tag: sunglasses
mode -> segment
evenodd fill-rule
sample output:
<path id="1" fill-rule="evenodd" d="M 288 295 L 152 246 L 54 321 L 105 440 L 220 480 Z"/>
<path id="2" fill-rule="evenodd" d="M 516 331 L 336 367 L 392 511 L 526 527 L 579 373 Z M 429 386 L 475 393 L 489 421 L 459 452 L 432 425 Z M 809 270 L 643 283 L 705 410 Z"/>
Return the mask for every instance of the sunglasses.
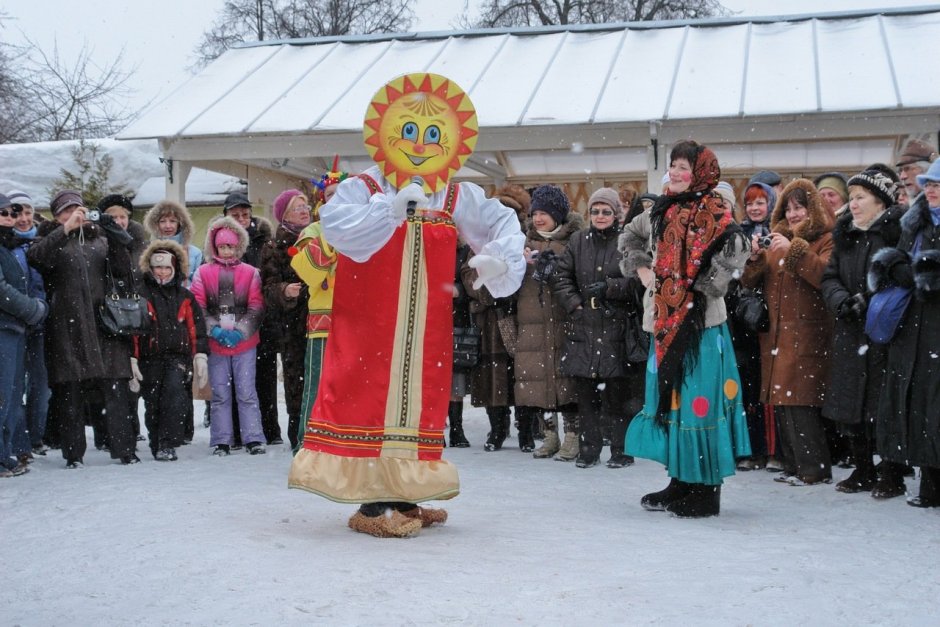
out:
<path id="1" fill-rule="evenodd" d="M 589 212 L 591 216 L 596 216 L 600 215 L 607 216 L 614 216 L 614 211 L 610 209 L 597 209 L 591 208 Z"/>
<path id="2" fill-rule="evenodd" d="M 14 208 L 12 209 L 0 209 L 0 216 L 5 217 L 15 217 L 19 216 L 23 210 Z"/>

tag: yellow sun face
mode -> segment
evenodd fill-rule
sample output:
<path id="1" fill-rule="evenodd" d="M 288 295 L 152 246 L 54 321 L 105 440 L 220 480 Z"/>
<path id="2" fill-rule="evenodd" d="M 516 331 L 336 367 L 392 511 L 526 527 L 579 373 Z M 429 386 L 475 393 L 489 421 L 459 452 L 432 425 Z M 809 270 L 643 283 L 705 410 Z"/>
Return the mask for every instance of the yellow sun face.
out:
<path id="1" fill-rule="evenodd" d="M 398 189 L 407 185 L 413 175 L 424 178 L 426 192 L 431 193 L 443 190 L 453 174 L 457 172 L 473 151 L 478 133 L 477 119 L 472 103 L 459 86 L 443 76 L 427 73 L 417 73 L 398 77 L 382 87 L 374 97 L 367 110 L 364 126 L 364 140 L 366 149 L 382 170 L 384 176 Z"/>

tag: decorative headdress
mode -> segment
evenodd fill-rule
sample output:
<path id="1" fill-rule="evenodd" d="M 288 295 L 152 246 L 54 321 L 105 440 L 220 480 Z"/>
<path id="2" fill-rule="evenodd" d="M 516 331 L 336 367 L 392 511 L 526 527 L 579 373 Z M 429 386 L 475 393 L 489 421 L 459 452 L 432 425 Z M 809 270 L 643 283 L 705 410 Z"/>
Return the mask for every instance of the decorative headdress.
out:
<path id="1" fill-rule="evenodd" d="M 339 155 L 335 155 L 331 169 L 322 175 L 319 181 L 315 180 L 310 180 L 318 190 L 318 205 L 326 201 L 324 197 L 326 188 L 332 185 L 340 183 L 348 177 L 348 172 L 339 171 Z"/>

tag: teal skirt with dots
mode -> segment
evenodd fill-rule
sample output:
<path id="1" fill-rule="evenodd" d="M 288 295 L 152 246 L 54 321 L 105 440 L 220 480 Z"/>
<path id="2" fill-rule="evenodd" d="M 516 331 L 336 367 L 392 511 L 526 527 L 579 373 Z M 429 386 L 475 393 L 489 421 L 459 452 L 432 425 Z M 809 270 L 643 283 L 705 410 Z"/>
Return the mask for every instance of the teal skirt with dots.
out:
<path id="1" fill-rule="evenodd" d="M 631 420 L 626 439 L 626 453 L 633 456 L 657 461 L 665 465 L 669 476 L 685 482 L 720 486 L 723 478 L 734 474 L 737 459 L 751 454 L 738 370 L 727 324 L 705 329 L 702 337 L 698 361 L 691 372 L 686 373 L 678 398 L 673 398 L 673 408 L 668 417 L 668 425 L 665 430 L 655 420 L 658 392 L 656 352 L 652 350 L 647 364 L 644 408 Z"/>

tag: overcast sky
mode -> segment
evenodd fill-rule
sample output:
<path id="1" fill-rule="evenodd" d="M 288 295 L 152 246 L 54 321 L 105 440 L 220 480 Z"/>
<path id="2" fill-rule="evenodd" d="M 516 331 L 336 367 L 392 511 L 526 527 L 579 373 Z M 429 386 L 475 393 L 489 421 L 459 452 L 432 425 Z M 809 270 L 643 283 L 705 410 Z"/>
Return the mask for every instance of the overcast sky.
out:
<path id="1" fill-rule="evenodd" d="M 93 50 L 93 58 L 104 64 L 123 52 L 123 67 L 135 71 L 128 84 L 135 92 L 131 100 L 136 108 L 160 98 L 189 76 L 186 68 L 193 62 L 193 50 L 202 32 L 214 19 L 225 0 L 161 0 L 157 2 L 130 0 L 9 0 L 2 3 L 2 10 L 10 17 L 0 35 L 5 41 L 21 41 L 24 33 L 45 48 L 51 48 L 56 41 L 63 54 L 74 54 L 84 43 Z M 920 5 L 931 4 L 922 0 L 829 0 L 823 3 L 818 0 L 721 0 L 724 6 L 741 16 L 773 15 Z M 416 0 L 418 20 L 414 30 L 449 30 L 459 16 L 465 4 L 464 0 Z M 470 0 L 472 8 L 477 2 Z"/>

